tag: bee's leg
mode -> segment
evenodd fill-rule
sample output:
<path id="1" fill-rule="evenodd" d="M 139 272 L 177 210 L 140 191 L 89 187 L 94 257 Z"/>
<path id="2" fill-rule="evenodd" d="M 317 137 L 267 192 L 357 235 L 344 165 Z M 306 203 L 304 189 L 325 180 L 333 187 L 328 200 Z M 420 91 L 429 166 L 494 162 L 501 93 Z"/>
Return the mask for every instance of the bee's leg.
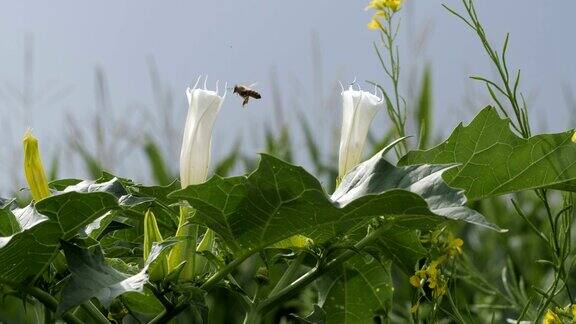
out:
<path id="1" fill-rule="evenodd" d="M 242 104 L 243 107 L 247 104 L 249 100 L 249 96 L 245 96 L 247 97 L 244 97 L 244 100 Z"/>

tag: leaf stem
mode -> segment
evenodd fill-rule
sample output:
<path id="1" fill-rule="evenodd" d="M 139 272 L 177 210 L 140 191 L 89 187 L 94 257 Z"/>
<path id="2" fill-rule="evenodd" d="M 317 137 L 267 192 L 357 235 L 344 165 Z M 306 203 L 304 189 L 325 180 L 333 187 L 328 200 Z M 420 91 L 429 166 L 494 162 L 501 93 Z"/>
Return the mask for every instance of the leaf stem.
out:
<path id="1" fill-rule="evenodd" d="M 91 301 L 87 301 L 89 302 L 84 303 L 81 305 L 82 309 L 88 313 L 97 323 L 111 323 Z"/>
<path id="2" fill-rule="evenodd" d="M 275 295 L 278 291 L 286 286 L 291 281 L 298 270 L 303 261 L 305 257 L 305 253 L 303 251 L 290 265 L 286 271 L 285 271 L 280 279 L 273 289 L 269 294 L 269 296 L 271 296 Z"/>
<path id="3" fill-rule="evenodd" d="M 58 303 L 56 299 L 52 296 L 43 290 L 37 287 L 25 287 L 24 291 L 34 297 L 48 309 L 54 313 L 57 311 Z M 72 324 L 84 324 L 78 318 L 69 312 L 67 312 L 61 316 L 63 320 L 67 323 Z"/>
<path id="4" fill-rule="evenodd" d="M 209 290 L 230 273 L 250 256 L 254 253 L 245 253 L 228 264 L 222 268 L 205 282 L 199 287 L 204 290 Z"/>
<path id="5" fill-rule="evenodd" d="M 379 235 L 380 231 L 376 230 L 354 245 L 354 248 L 347 250 L 334 259 L 333 259 L 325 264 L 318 264 L 308 272 L 274 295 L 265 300 L 259 304 L 257 309 L 259 314 L 265 314 L 275 307 L 275 306 L 291 297 L 303 288 L 321 276 L 335 267 L 345 262 L 357 254 L 357 252 L 372 242 Z"/>
<path id="6" fill-rule="evenodd" d="M 190 305 L 187 301 L 178 305 L 171 309 L 166 309 L 159 314 L 149 322 L 147 323 L 150 324 L 160 324 L 167 323 L 172 319 L 178 315 L 183 311 L 187 309 Z"/>

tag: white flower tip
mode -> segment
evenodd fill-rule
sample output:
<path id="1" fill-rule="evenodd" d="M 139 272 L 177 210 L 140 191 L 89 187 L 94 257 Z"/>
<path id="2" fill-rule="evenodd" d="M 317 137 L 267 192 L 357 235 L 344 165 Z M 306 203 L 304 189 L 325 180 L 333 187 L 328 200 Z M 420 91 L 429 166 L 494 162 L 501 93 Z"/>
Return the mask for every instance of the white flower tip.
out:
<path id="1" fill-rule="evenodd" d="M 196 89 L 197 85 L 198 87 L 198 82 L 200 82 L 200 78 L 202 78 L 202 75 L 199 75 L 197 80 L 196 78 L 196 83 L 194 83 L 194 87 L 193 85 L 192 90 Z"/>

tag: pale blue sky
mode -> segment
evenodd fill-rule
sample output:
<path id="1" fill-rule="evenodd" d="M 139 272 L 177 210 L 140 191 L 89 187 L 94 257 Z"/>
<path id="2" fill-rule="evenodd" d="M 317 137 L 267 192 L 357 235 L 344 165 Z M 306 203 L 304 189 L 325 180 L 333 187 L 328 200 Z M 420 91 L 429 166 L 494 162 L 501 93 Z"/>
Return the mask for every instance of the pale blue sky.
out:
<path id="1" fill-rule="evenodd" d="M 371 46 L 378 34 L 365 29 L 371 13 L 363 11 L 367 1 L 259 1 L 255 0 L 193 1 L 188 0 L 158 1 L 39 1 L 4 1 L 0 12 L 0 133 L 4 147 L 0 152 L 0 193 L 14 184 L 8 176 L 10 163 L 17 163 L 20 138 L 26 126 L 31 126 L 41 139 L 45 155 L 51 155 L 64 145 L 65 113 L 74 114 L 78 120 L 89 122 L 95 108 L 94 66 L 100 66 L 105 72 L 110 85 L 112 106 L 117 117 L 126 116 L 133 120 L 142 115 L 142 107 L 152 105 L 147 59 L 153 57 L 156 61 L 161 78 L 176 93 L 175 116 L 180 121 L 186 109 L 184 90 L 200 74 L 208 74 L 211 85 L 216 80 L 246 83 L 257 82 L 264 98 L 243 111 L 239 99 L 231 96 L 226 100 L 215 128 L 214 153 L 217 157 L 226 152 L 238 136 L 245 138 L 245 149 L 255 155 L 261 144 L 254 140 L 263 121 L 275 118 L 271 109 L 270 81 L 271 69 L 275 69 L 283 96 L 287 121 L 296 124 L 293 111 L 301 111 L 318 125 L 317 134 L 325 146 L 336 141 L 328 126 L 329 122 L 338 122 L 340 114 L 339 97 L 329 97 L 336 80 L 384 80 L 383 75 Z M 576 45 L 574 41 L 576 2 L 571 0 L 544 1 L 530 0 L 478 0 L 477 6 L 490 38 L 500 43 L 506 32 L 511 32 L 510 65 L 523 70 L 523 84 L 535 123 L 543 129 L 558 131 L 572 126 L 562 87 L 576 88 Z M 421 67 L 427 62 L 431 64 L 434 80 L 434 100 L 438 132 L 445 135 L 461 120 L 469 121 L 474 112 L 465 99 L 473 97 L 478 109 L 489 102 L 484 99 L 482 87 L 467 78 L 471 74 L 488 75 L 492 73 L 478 42 L 463 24 L 441 7 L 441 1 L 425 0 L 410 0 L 402 12 L 403 26 L 399 42 L 403 59 L 403 87 L 408 90 L 408 73 L 411 66 Z M 11 99 L 12 87 L 21 88 L 23 81 L 23 55 L 25 35 L 32 35 L 34 47 L 34 94 L 47 93 L 46 98 L 31 105 L 32 115 L 23 114 L 17 102 Z M 320 80 L 314 80 L 311 44 L 312 34 L 319 40 L 322 62 Z M 141 170 L 135 167 L 124 167 L 117 171 L 123 175 L 143 178 Z M 426 47 L 416 56 L 414 44 L 425 33 Z M 61 176 L 81 177 L 80 168 L 70 166 Z M 67 93 L 65 98 L 51 101 L 47 97 L 62 90 Z M 325 99 L 323 109 L 314 93 L 320 88 Z M 380 114 L 374 128 L 385 128 L 384 114 Z M 450 7 L 461 9 L 460 0 L 446 0 Z M 153 128 L 154 122 L 143 121 L 142 127 Z"/>

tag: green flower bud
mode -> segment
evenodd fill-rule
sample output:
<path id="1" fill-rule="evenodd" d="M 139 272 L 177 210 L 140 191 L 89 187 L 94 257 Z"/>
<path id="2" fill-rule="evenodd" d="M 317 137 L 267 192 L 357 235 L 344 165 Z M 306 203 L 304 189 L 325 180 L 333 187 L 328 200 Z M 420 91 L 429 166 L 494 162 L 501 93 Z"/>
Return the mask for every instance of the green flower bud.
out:
<path id="1" fill-rule="evenodd" d="M 157 242 L 159 243 L 163 241 L 163 239 L 158 227 L 155 216 L 152 211 L 148 210 L 145 215 L 144 220 L 144 242 L 143 246 L 144 254 L 144 259 L 148 258 L 152 248 L 153 244 Z M 150 281 L 158 281 L 163 279 L 168 272 L 168 265 L 166 256 L 161 256 L 151 264 L 149 268 L 149 275 Z"/>
<path id="2" fill-rule="evenodd" d="M 50 191 L 42 162 L 37 138 L 33 136 L 32 132 L 29 129 L 24 136 L 23 142 L 24 154 L 24 173 L 33 198 L 37 202 L 50 196 Z"/>

